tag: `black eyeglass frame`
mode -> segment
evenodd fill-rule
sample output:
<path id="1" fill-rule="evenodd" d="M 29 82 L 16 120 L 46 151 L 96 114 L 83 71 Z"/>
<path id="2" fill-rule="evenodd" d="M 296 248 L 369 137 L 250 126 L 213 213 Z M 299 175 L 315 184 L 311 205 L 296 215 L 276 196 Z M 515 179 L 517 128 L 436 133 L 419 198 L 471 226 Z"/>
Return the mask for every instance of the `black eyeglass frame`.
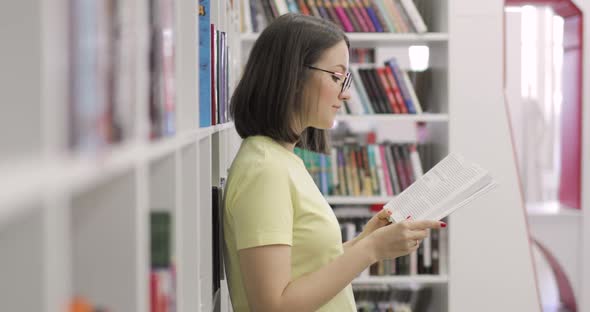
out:
<path id="1" fill-rule="evenodd" d="M 321 71 L 335 75 L 339 77 L 343 77 L 342 87 L 340 93 L 344 93 L 345 91 L 349 89 L 352 81 L 351 76 L 351 72 L 346 72 L 345 74 L 337 72 L 327 70 L 319 68 L 309 65 L 305 65 L 307 68 L 315 70 Z"/>

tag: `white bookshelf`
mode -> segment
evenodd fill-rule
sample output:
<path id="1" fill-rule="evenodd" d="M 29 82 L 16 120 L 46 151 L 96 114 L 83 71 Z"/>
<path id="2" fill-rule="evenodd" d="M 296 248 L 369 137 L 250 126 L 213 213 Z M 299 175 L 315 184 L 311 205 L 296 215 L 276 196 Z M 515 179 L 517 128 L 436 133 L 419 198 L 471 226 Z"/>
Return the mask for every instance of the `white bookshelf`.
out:
<path id="1" fill-rule="evenodd" d="M 4 311 L 23 311 L 63 312 L 74 297 L 80 295 L 92 304 L 112 311 L 149 312 L 149 211 L 164 210 L 172 213 L 174 259 L 177 275 L 175 300 L 178 311 L 212 311 L 214 307 L 212 290 L 211 187 L 219 184 L 219 178 L 224 177 L 240 141 L 231 122 L 204 128 L 198 127 L 198 19 L 197 1 L 175 1 L 175 110 L 176 134 L 152 141 L 148 140 L 148 58 L 147 1 L 138 0 L 121 2 L 124 18 L 130 18 L 135 50 L 131 61 L 137 66 L 130 74 L 134 76 L 132 111 L 133 131 L 121 142 L 89 153 L 70 150 L 67 146 L 68 136 L 68 41 L 68 0 L 58 0 L 51 4 L 35 1 L 1 3 L 0 12 L 6 31 L 0 33 L 0 37 L 9 47 L 1 63 L 5 69 L 0 75 L 4 100 L 12 105 L 1 107 L 0 165 L 0 299 Z M 228 7 L 218 1 L 212 1 L 213 21 L 236 43 L 236 19 L 226 18 Z M 234 87 L 238 72 L 239 48 L 234 48 L 230 88 Z M 221 305 L 228 311 L 227 285 L 223 285 Z"/>

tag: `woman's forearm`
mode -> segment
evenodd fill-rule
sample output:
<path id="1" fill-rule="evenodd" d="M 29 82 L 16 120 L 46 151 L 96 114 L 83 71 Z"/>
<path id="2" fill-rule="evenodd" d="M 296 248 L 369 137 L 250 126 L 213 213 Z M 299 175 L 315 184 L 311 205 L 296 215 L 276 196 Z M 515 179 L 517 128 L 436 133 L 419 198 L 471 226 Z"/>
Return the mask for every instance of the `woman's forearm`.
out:
<path id="1" fill-rule="evenodd" d="M 328 264 L 316 271 L 305 275 L 289 283 L 283 292 L 278 309 L 280 311 L 315 311 L 336 295 L 349 284 L 356 277 L 371 264 L 375 262 L 370 239 L 356 240 L 356 242 L 345 249 L 343 254 Z"/>
<path id="2" fill-rule="evenodd" d="M 343 246 L 344 250 L 355 245 L 365 237 L 364 232 L 360 234 L 352 239 L 347 241 L 343 243 Z"/>

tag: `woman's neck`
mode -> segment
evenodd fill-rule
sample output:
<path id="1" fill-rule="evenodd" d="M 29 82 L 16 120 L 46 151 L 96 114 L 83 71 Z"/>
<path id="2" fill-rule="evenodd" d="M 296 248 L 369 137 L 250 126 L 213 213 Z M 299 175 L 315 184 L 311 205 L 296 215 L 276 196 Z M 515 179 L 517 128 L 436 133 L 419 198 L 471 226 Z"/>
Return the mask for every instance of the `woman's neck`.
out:
<path id="1" fill-rule="evenodd" d="M 294 148 L 296 144 L 297 143 L 280 142 L 278 142 L 279 144 L 288 150 L 292 152 L 294 152 Z"/>

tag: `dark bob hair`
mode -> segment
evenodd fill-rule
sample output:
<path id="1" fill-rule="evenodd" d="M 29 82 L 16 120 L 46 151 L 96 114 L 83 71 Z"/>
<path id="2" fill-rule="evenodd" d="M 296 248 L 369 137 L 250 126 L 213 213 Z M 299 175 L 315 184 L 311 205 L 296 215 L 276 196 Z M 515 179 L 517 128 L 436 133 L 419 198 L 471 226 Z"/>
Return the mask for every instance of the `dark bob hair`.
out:
<path id="1" fill-rule="evenodd" d="M 329 153 L 328 131 L 309 127 L 299 135 L 293 128 L 294 121 L 301 116 L 303 111 L 304 87 L 311 75 L 304 65 L 310 65 L 317 62 L 324 51 L 344 40 L 349 48 L 349 41 L 344 32 L 335 24 L 320 18 L 289 13 L 281 16 L 264 29 L 253 46 L 242 76 L 231 98 L 230 111 L 237 132 L 243 138 L 256 135 L 264 135 L 281 142 L 296 143 L 298 147 L 321 153 Z"/>

